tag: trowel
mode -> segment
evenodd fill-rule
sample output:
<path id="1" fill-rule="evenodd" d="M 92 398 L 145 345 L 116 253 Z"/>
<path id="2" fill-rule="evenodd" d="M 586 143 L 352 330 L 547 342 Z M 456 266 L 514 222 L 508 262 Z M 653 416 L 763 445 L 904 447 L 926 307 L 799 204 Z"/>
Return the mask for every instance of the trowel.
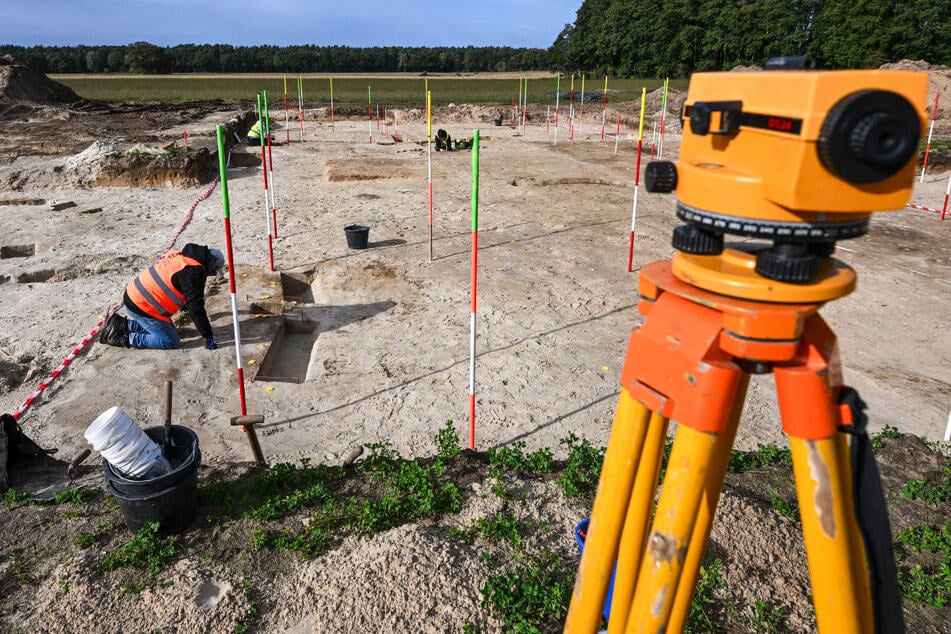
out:
<path id="1" fill-rule="evenodd" d="M 85 448 L 68 464 L 66 477 L 66 481 L 50 485 L 33 493 L 30 497 L 31 500 L 38 501 L 48 501 L 53 499 L 56 493 L 74 487 L 80 488 L 86 485 L 78 485 L 74 484 L 77 473 L 77 468 L 91 453 L 90 448 Z"/>

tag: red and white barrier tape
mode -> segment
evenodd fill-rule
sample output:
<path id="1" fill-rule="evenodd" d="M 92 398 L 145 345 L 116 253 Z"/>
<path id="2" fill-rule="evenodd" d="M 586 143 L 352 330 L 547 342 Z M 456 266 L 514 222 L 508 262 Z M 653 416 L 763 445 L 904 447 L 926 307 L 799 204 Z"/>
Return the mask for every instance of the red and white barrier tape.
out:
<path id="1" fill-rule="evenodd" d="M 914 204 L 909 202 L 906 206 L 914 209 L 932 212 L 940 214 L 942 213 L 942 210 Z"/>
<path id="2" fill-rule="evenodd" d="M 59 376 L 61 372 L 67 368 L 70 364 L 89 342 L 93 339 L 110 315 L 119 309 L 118 304 L 107 310 L 102 318 L 90 332 L 69 354 L 61 363 L 35 390 L 12 415 L 15 420 L 19 420 L 22 415 L 42 392 L 47 388 L 49 384 Z"/>
<path id="3" fill-rule="evenodd" d="M 182 224 L 173 236 L 161 254 L 163 255 L 171 250 L 178 238 L 190 222 L 193 216 L 193 213 L 199 203 L 207 198 L 214 190 L 219 180 L 220 176 L 215 176 L 208 188 L 196 199 L 186 213 L 186 217 Z M 229 162 L 230 160 L 230 152 L 229 154 Z"/>

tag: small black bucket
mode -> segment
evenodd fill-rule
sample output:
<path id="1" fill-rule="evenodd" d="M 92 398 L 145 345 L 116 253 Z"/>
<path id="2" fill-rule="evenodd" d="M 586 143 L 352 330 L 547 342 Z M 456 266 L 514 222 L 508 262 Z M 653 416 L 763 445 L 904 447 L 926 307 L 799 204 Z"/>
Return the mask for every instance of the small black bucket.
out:
<path id="1" fill-rule="evenodd" d="M 368 244 L 369 227 L 358 225 L 349 225 L 344 228 L 349 248 L 356 249 L 363 249 L 367 248 Z"/>
<path id="2" fill-rule="evenodd" d="M 197 437 L 193 431 L 181 426 L 171 425 L 171 442 L 166 456 L 172 468 L 170 472 L 156 478 L 135 480 L 124 477 L 103 459 L 102 468 L 105 478 L 107 492 L 115 498 L 129 529 L 136 532 L 149 522 L 159 522 L 161 532 L 170 533 L 180 532 L 192 521 L 197 503 L 197 472 L 201 457 Z M 161 445 L 164 438 L 164 427 L 158 426 L 144 429 L 149 438 Z"/>

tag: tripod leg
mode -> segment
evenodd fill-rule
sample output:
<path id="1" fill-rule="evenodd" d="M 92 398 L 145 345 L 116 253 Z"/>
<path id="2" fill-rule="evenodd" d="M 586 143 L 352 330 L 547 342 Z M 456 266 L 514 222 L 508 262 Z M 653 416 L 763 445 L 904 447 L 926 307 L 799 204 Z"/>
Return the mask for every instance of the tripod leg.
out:
<path id="1" fill-rule="evenodd" d="M 728 424 L 721 438 L 723 444 L 729 450 L 716 452 L 706 480 L 706 488 L 691 537 L 667 630 L 669 632 L 679 632 L 683 631 L 709 536 L 729 462 L 730 454 L 734 445 L 750 379 L 750 374 L 745 372 L 740 375 L 737 387 L 737 391 L 729 417 Z"/>
<path id="2" fill-rule="evenodd" d="M 712 474 L 711 467 L 719 460 L 728 459 L 730 448 L 723 441 L 722 436 L 680 425 L 676 433 L 645 555 L 640 568 L 626 631 L 630 634 L 634 632 L 657 632 L 665 630 L 669 620 L 682 573 L 690 539 L 694 533 L 701 501 L 709 486 L 707 480 Z M 728 458 L 716 456 L 724 451 Z M 717 488 L 723 484 L 718 481 Z"/>
<path id="3" fill-rule="evenodd" d="M 790 438 L 794 472 L 817 621 L 819 632 L 853 633 L 874 632 L 868 575 L 865 564 L 863 544 L 854 515 L 846 443 L 840 434 L 830 438 L 814 440 Z"/>
<path id="4" fill-rule="evenodd" d="M 608 634 L 620 634 L 624 632 L 633 595 L 637 573 L 644 550 L 645 536 L 651 520 L 657 488 L 659 472 L 669 420 L 655 413 L 651 418 L 634 482 L 634 486 L 621 535 L 610 615 L 608 621 Z"/>
<path id="5" fill-rule="evenodd" d="M 587 539 L 579 567 L 572 599 L 566 619 L 564 632 L 586 634 L 597 631 L 601 621 L 602 610 L 617 556 L 619 536 L 641 454 L 651 412 L 641 403 L 633 399 L 627 389 L 622 388 L 604 459 L 599 485 L 592 512 Z"/>
<path id="6" fill-rule="evenodd" d="M 774 366 L 774 372 L 783 427 L 789 436 L 802 525 L 818 627 L 821 632 L 847 633 L 872 632 L 875 628 L 872 612 L 869 576 L 865 563 L 864 543 L 855 516 L 847 440 L 837 429 L 842 422 L 836 398 L 841 385 L 835 335 L 817 314 L 805 322 L 797 356 L 793 363 Z"/>

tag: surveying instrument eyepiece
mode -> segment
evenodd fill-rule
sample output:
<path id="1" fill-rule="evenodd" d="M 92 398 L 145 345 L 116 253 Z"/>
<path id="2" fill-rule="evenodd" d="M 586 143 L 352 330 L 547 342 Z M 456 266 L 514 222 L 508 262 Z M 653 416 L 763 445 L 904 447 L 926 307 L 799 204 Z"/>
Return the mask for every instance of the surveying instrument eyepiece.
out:
<path id="1" fill-rule="evenodd" d="M 565 631 L 585 634 L 599 630 L 609 583 L 614 578 L 607 632 L 681 632 L 685 623 L 752 374 L 773 374 L 782 427 L 789 442 L 818 631 L 833 634 L 905 631 L 884 496 L 866 428 L 865 403 L 843 380 L 836 336 L 818 312 L 823 304 L 851 293 L 857 280 L 853 269 L 832 257 L 837 242 L 865 235 L 873 212 L 903 209 L 912 192 L 918 144 L 925 126 L 928 77 L 923 73 L 887 70 L 818 71 L 809 58 L 772 59 L 764 72 L 693 74 L 682 113 L 683 133 L 679 161 L 649 162 L 644 179 L 648 192 L 676 192 L 676 214 L 684 224 L 673 231 L 673 258 L 644 264 L 638 276 L 638 310 L 645 322 L 632 330 L 621 376 L 620 397 L 607 447 Z M 678 423 L 659 496 L 660 464 L 671 419 Z"/>

